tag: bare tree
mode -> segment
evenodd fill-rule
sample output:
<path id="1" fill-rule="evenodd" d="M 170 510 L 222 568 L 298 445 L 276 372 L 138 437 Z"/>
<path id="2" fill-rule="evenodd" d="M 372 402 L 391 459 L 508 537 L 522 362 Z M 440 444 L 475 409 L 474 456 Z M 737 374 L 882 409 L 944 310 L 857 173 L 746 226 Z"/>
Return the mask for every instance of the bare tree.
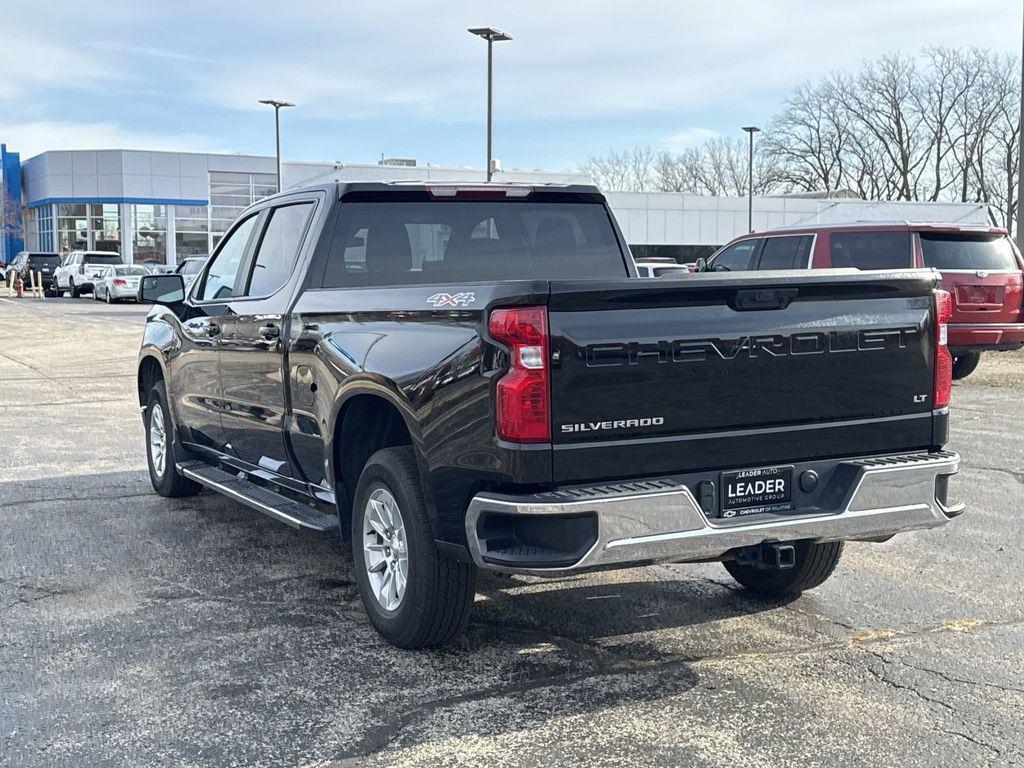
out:
<path id="1" fill-rule="evenodd" d="M 1016 191 L 1021 137 L 1019 59 L 979 49 L 925 48 L 917 58 L 896 53 L 865 64 L 855 73 L 835 73 L 795 88 L 755 146 L 754 194 L 772 194 L 792 190 L 833 192 L 847 187 L 868 200 L 985 201 L 1009 229 L 1015 227 Z M 583 168 L 607 189 L 668 191 L 740 196 L 747 194 L 747 145 L 743 136 L 717 137 L 678 153 L 640 148 L 589 159 Z"/>

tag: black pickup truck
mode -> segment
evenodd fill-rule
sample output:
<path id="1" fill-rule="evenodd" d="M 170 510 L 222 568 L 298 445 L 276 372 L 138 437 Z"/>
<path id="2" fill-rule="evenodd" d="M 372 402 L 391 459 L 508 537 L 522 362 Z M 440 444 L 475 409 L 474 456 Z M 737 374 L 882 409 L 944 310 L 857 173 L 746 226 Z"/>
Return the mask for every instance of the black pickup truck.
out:
<path id="1" fill-rule="evenodd" d="M 295 527 L 350 538 L 356 578 L 369 619 L 388 640 L 404 648 L 436 645 L 451 639 L 467 622 L 477 568 L 544 576 L 656 562 L 721 561 L 737 581 L 756 592 L 793 593 L 815 587 L 831 575 L 846 540 L 883 541 L 898 533 L 942 525 L 965 508 L 949 500 L 948 479 L 958 471 L 959 456 L 946 450 L 951 358 L 945 343 L 949 301 L 931 270 L 860 272 L 853 270 L 689 274 L 667 279 L 637 279 L 630 253 L 601 194 L 594 187 L 350 183 L 295 190 L 258 202 L 235 222 L 187 293 L 180 275 L 144 276 L 139 298 L 156 304 L 147 320 L 137 374 L 152 484 L 164 496 L 192 495 L 205 486 Z"/>

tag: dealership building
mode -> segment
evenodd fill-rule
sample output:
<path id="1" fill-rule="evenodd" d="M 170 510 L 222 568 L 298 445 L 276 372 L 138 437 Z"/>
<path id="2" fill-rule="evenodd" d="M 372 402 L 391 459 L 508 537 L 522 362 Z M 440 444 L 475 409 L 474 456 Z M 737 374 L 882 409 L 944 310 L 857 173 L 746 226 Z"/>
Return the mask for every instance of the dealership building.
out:
<path id="1" fill-rule="evenodd" d="M 19 249 L 63 252 L 78 249 L 119 251 L 127 263 L 175 265 L 188 255 L 209 254 L 243 208 L 277 191 L 276 158 L 264 156 L 125 150 L 48 151 L 22 161 L 17 153 L 0 144 L 0 186 L 4 191 L 0 260 L 9 261 Z M 706 196 L 677 193 L 630 193 L 609 191 L 606 196 L 636 257 L 670 256 L 682 261 L 692 260 L 748 230 L 747 198 Z M 956 221 L 979 224 L 989 223 L 989 213 L 985 204 L 873 203 L 859 200 L 778 196 L 753 198 L 753 229 L 854 220 Z M 282 188 L 329 181 L 412 180 L 481 182 L 486 175 L 479 169 L 422 165 L 407 159 L 385 159 L 377 164 L 284 161 L 282 171 Z M 579 173 L 511 170 L 496 175 L 496 180 L 530 183 L 591 183 L 588 177 Z"/>

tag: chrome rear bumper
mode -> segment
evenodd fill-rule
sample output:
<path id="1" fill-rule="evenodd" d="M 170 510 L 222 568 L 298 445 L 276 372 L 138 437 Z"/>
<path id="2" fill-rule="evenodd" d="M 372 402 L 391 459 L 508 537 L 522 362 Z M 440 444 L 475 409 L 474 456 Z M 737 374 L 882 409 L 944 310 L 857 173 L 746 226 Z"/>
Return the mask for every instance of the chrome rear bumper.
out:
<path id="1" fill-rule="evenodd" d="M 514 496 L 481 492 L 472 499 L 466 517 L 466 533 L 472 557 L 478 566 L 493 570 L 550 576 L 578 570 L 655 561 L 685 562 L 720 558 L 732 549 L 759 544 L 767 540 L 883 540 L 901 532 L 939 527 L 964 511 L 964 504 L 947 504 L 945 479 L 959 471 L 959 456 L 951 452 L 936 452 L 836 461 L 832 478 L 841 478 L 840 484 L 823 487 L 814 507 L 801 508 L 787 514 L 725 520 L 707 516 L 684 478 L 635 481 L 590 488 L 567 488 L 543 494 Z M 537 562 L 520 565 L 488 549 L 488 541 L 481 538 L 481 520 L 490 514 L 501 516 L 590 517 L 596 517 L 596 536 L 591 546 L 571 563 L 550 567 Z"/>

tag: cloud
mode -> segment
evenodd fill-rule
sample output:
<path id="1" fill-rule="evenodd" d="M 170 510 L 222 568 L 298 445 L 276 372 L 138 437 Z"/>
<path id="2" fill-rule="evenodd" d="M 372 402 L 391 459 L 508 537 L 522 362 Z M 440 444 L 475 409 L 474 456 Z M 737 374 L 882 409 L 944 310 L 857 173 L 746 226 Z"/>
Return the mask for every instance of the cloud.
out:
<path id="1" fill-rule="evenodd" d="M 689 148 L 698 146 L 711 139 L 721 135 L 716 131 L 701 127 L 693 127 L 673 134 L 665 138 L 662 142 L 666 149 L 675 152 L 679 152 Z"/>
<path id="2" fill-rule="evenodd" d="M 167 134 L 154 132 L 137 132 L 112 122 L 81 123 L 54 121 L 40 121 L 21 123 L 6 123 L 0 120 L 0 135 L 13 151 L 19 151 L 23 160 L 48 150 L 103 149 L 127 149 L 206 152 L 222 152 L 226 150 L 208 137 L 192 133 Z"/>
<path id="3" fill-rule="evenodd" d="M 124 79 L 124 73 L 104 61 L 102 56 L 94 52 L 86 52 L 82 46 L 65 45 L 55 40 L 23 32 L 13 27 L 7 27 L 0 34 L 0 98 L 10 99 L 27 97 L 44 92 L 49 88 L 71 88 L 88 91 L 94 90 L 104 82 L 113 82 Z"/>

